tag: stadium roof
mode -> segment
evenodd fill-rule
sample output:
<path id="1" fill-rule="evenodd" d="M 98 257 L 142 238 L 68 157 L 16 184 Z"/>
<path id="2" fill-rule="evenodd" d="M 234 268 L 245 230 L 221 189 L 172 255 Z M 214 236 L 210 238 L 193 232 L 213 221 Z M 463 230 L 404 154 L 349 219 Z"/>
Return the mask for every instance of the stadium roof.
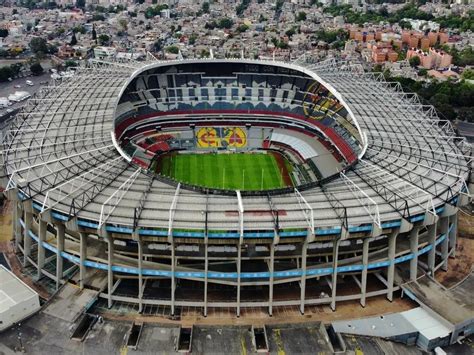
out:
<path id="1" fill-rule="evenodd" d="M 51 213 L 55 218 L 66 221 L 73 219 L 84 227 L 130 232 L 140 226 L 140 233 L 151 235 L 171 235 L 175 230 L 235 231 L 241 236 L 246 231 L 305 229 L 333 231 L 344 226 L 358 232 L 368 225 L 370 229 L 411 223 L 424 218 L 432 218 L 447 205 L 455 205 L 459 196 L 468 193 L 466 182 L 471 166 L 470 145 L 455 135 L 450 122 L 439 119 L 433 107 L 421 104 L 416 94 L 402 92 L 399 84 L 384 81 L 382 75 L 363 72 L 359 66 L 331 60 L 315 64 L 298 61 L 290 65 L 303 71 L 316 73 L 345 103 L 358 123 L 368 146 L 355 168 L 341 173 L 339 178 L 321 187 L 274 196 L 242 196 L 236 192 L 235 196 L 211 195 L 189 190 L 163 182 L 131 164 L 118 152 L 113 133 L 115 109 L 121 94 L 133 75 L 147 67 L 187 62 L 183 60 L 172 62 L 118 62 L 92 61 L 88 67 L 80 68 L 74 77 L 63 80 L 60 84 L 42 89 L 16 117 L 5 137 L 3 156 L 9 181 L 7 189 L 18 188 L 22 198 L 34 201 L 33 207 L 44 214 Z M 277 225 L 273 216 L 253 213 L 260 210 L 285 210 Z M 239 59 L 206 59 L 205 61 L 233 62 Z M 273 65 L 273 61 L 248 61 Z"/>

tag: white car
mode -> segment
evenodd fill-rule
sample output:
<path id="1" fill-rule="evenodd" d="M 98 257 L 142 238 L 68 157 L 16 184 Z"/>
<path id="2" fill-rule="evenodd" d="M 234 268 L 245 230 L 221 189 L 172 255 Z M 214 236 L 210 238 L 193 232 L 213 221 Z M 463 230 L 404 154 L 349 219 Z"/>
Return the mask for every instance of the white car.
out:
<path id="1" fill-rule="evenodd" d="M 26 85 L 30 86 L 34 86 L 34 83 L 32 81 L 28 80 L 26 80 Z"/>
<path id="2" fill-rule="evenodd" d="M 21 85 L 17 84 L 18 85 L 14 85 L 14 88 L 21 88 Z"/>

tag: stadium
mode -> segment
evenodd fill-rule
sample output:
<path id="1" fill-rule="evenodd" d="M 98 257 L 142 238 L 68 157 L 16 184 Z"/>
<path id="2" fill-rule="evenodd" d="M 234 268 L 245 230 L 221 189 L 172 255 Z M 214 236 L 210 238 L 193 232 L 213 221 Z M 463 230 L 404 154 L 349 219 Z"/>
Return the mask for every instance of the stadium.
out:
<path id="1" fill-rule="evenodd" d="M 233 308 L 237 317 L 245 307 L 264 307 L 271 316 L 275 307 L 293 306 L 304 313 L 306 306 L 328 304 L 334 311 L 339 302 L 356 301 L 364 308 L 367 298 L 384 295 L 391 302 L 401 283 L 418 278 L 420 270 L 428 274 L 447 267 L 448 257 L 455 257 L 458 208 L 469 201 L 470 147 L 456 135 L 449 122 L 439 119 L 432 107 L 421 104 L 416 95 L 403 92 L 398 83 L 386 82 L 381 74 L 365 73 L 359 66 L 333 60 L 316 63 L 211 58 L 169 61 L 125 62 L 92 60 L 87 66 L 79 68 L 75 76 L 39 92 L 15 118 L 4 138 L 3 157 L 7 196 L 14 201 L 14 240 L 25 264 L 34 268 L 38 279 L 50 279 L 58 288 L 65 280 L 76 277 L 79 287 L 97 290 L 98 298 L 110 307 L 121 302 L 134 303 L 141 312 L 146 305 L 162 305 L 174 316 L 183 307 L 197 307 L 207 316 L 208 309 Z"/>

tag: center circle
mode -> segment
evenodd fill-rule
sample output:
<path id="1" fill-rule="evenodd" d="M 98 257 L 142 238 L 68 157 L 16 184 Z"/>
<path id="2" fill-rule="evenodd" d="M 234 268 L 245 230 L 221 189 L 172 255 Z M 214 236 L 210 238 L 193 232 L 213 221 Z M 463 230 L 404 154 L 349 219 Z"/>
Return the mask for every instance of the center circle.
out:
<path id="1" fill-rule="evenodd" d="M 123 89 L 115 111 L 114 139 L 120 152 L 128 161 L 169 184 L 181 183 L 181 187 L 223 193 L 238 190 L 245 194 L 282 193 L 296 188 L 303 189 L 323 184 L 337 177 L 340 171 L 353 167 L 363 150 L 362 135 L 354 118 L 338 94 L 311 71 L 299 66 L 285 63 L 244 60 L 190 60 L 184 61 L 154 63 L 135 72 Z"/>

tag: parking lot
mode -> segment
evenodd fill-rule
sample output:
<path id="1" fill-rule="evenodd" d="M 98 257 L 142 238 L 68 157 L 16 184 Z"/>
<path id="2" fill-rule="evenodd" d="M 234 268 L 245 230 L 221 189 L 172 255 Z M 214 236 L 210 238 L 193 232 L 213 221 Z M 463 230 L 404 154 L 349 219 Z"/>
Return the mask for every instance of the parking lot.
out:
<path id="1" fill-rule="evenodd" d="M 44 82 L 46 81 L 49 83 L 51 80 L 49 72 L 45 72 L 38 76 L 32 76 L 16 79 L 10 82 L 5 82 L 0 84 L 0 97 L 7 97 L 17 91 L 27 91 L 32 95 L 39 91 L 41 87 L 47 85 L 40 85 L 40 82 Z M 22 106 L 25 101 L 19 102 L 12 102 L 12 105 L 8 107 L 0 108 L 0 124 L 4 121 L 6 117 L 2 117 L 7 114 L 8 110 L 13 110 Z M 33 86 L 29 86 L 26 84 L 26 80 L 31 80 L 34 84 Z"/>

